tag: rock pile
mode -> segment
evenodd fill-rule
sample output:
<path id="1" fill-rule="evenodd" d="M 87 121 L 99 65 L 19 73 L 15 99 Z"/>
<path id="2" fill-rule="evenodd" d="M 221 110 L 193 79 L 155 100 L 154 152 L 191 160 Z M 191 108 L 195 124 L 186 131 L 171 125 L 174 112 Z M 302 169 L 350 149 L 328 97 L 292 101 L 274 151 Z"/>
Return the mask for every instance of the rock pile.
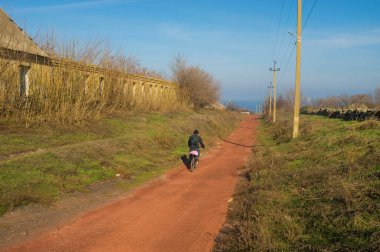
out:
<path id="1" fill-rule="evenodd" d="M 336 118 L 341 119 L 347 121 L 357 120 L 358 121 L 362 121 L 370 119 L 380 120 L 380 110 L 364 109 L 357 108 L 355 109 L 350 108 L 348 109 L 339 109 L 319 108 L 321 109 L 311 110 L 303 110 L 302 112 L 303 114 L 314 115 L 326 116 L 330 118 Z"/>

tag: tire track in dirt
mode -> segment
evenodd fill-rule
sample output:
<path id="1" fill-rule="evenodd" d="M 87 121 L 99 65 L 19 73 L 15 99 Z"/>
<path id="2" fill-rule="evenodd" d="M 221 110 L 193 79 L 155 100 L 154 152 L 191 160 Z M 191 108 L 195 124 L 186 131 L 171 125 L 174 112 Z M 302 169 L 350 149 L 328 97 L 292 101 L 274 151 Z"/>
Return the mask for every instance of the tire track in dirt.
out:
<path id="1" fill-rule="evenodd" d="M 250 155 L 251 147 L 255 142 L 258 119 L 252 116 L 248 116 L 226 141 L 220 143 L 207 156 L 201 159 L 198 169 L 192 173 L 181 167 L 169 171 L 166 175 L 167 179 L 136 190 L 131 196 L 104 207 L 80 216 L 72 222 L 58 228 L 52 232 L 44 234 L 37 239 L 3 250 L 7 251 L 211 251 L 214 240 L 225 220 L 230 199 L 237 181 L 239 168 L 246 162 Z"/>

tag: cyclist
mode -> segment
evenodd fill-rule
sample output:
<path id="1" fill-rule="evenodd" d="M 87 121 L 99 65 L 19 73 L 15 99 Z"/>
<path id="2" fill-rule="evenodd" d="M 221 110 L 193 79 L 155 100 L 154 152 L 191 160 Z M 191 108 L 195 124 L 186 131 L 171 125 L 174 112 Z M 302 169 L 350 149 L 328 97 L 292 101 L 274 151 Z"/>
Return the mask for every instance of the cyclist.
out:
<path id="1" fill-rule="evenodd" d="M 203 142 L 201 137 L 197 134 L 199 134 L 199 132 L 196 128 L 193 133 L 194 134 L 190 136 L 188 141 L 188 145 L 190 149 L 190 151 L 195 150 L 198 152 L 198 159 L 200 156 L 200 147 L 205 148 L 205 146 Z"/>

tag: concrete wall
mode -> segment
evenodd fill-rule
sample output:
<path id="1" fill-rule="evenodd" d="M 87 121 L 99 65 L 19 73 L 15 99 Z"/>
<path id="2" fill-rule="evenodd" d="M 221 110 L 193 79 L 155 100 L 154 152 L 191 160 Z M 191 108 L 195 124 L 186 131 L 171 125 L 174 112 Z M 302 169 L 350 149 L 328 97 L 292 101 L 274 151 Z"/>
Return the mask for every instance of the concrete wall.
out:
<path id="1" fill-rule="evenodd" d="M 42 103 L 46 100 L 57 99 L 65 99 L 65 103 L 70 99 L 75 100 L 82 99 L 84 103 L 95 102 L 103 102 L 105 106 L 112 105 L 123 107 L 148 107 L 151 109 L 159 108 L 164 104 L 175 104 L 177 101 L 177 85 L 169 81 L 104 69 L 93 66 L 80 64 L 75 62 L 55 59 L 2 48 L 0 51 L 0 103 L 4 103 L 27 98 L 31 101 Z"/>

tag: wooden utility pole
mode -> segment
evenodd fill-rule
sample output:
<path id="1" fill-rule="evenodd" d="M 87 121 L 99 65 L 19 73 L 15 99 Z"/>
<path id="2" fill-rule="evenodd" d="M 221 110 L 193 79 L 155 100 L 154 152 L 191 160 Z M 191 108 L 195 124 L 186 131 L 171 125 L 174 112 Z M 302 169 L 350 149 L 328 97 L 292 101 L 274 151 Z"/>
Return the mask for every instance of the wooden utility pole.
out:
<path id="1" fill-rule="evenodd" d="M 275 124 L 276 120 L 276 72 L 280 71 L 280 68 L 276 68 L 276 63 L 277 63 L 274 59 L 274 66 L 273 68 L 269 68 L 269 71 L 273 71 L 273 82 L 274 86 L 273 84 L 274 89 L 273 100 L 273 121 Z"/>
<path id="2" fill-rule="evenodd" d="M 267 91 L 267 94 L 265 98 L 264 99 L 264 104 L 265 114 L 269 114 L 269 88 Z"/>
<path id="3" fill-rule="evenodd" d="M 273 86 L 271 81 L 269 87 L 268 85 L 269 91 L 269 115 L 271 118 L 272 114 L 272 90 Z"/>
<path id="4" fill-rule="evenodd" d="M 296 54 L 296 68 L 295 89 L 295 94 L 294 111 L 294 115 L 293 134 L 293 138 L 297 138 L 299 134 L 299 122 L 300 100 L 300 76 L 301 54 L 301 43 L 302 21 L 302 0 L 298 0 L 297 23 L 297 33 Z"/>

